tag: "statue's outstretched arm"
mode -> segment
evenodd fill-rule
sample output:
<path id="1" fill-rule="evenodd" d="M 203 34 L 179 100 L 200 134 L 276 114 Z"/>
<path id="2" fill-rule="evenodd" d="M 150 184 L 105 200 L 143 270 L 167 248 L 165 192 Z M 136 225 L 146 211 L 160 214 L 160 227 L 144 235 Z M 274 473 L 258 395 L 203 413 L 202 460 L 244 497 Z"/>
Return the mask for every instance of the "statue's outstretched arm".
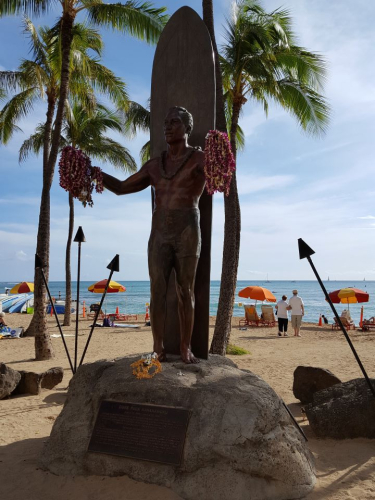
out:
<path id="1" fill-rule="evenodd" d="M 103 181 L 104 187 L 111 191 L 117 195 L 121 195 L 133 193 L 138 192 L 150 186 L 150 177 L 146 163 L 140 170 L 123 181 L 103 172 Z"/>

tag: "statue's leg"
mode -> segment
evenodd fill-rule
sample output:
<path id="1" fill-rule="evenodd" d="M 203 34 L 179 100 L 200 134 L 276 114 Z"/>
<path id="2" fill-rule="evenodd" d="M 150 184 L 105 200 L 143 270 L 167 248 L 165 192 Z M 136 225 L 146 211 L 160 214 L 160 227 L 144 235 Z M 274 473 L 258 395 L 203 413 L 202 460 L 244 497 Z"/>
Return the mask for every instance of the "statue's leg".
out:
<path id="1" fill-rule="evenodd" d="M 150 318 L 153 337 L 153 351 L 157 353 L 159 361 L 165 361 L 166 359 L 163 342 L 166 314 L 166 300 L 168 283 L 173 265 L 173 255 L 170 246 L 163 243 L 161 236 L 156 230 L 151 233 L 148 250 L 148 258 L 150 281 Z"/>
<path id="2" fill-rule="evenodd" d="M 198 363 L 199 361 L 191 351 L 191 340 L 194 323 L 195 299 L 194 292 L 194 288 L 196 272 L 199 257 L 193 256 L 176 258 L 175 262 L 176 280 L 176 286 L 178 302 L 178 310 L 179 314 L 181 338 L 180 339 L 180 349 L 182 360 L 186 363 Z"/>

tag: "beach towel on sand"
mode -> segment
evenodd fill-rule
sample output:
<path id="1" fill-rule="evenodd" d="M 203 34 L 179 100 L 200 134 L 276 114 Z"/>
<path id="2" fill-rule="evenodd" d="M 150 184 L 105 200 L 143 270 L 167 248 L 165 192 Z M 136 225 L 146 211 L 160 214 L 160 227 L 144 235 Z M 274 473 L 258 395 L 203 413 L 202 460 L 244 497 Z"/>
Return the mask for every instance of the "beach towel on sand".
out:
<path id="1" fill-rule="evenodd" d="M 0 328 L 0 338 L 19 338 L 23 336 L 23 333 L 24 329 L 22 328 L 12 328 L 4 326 Z"/>

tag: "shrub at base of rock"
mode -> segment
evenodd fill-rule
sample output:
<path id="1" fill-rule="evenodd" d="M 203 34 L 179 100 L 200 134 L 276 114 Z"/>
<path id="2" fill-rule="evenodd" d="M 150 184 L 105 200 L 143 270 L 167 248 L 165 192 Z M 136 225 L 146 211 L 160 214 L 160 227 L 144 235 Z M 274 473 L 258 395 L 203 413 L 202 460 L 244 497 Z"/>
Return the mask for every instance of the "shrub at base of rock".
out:
<path id="1" fill-rule="evenodd" d="M 303 403 L 308 403 L 312 402 L 314 393 L 332 386 L 341 383 L 341 380 L 328 370 L 322 368 L 306 366 L 298 366 L 294 372 L 293 395 Z"/>
<path id="2" fill-rule="evenodd" d="M 126 357 L 111 361 L 100 361 L 80 367 L 70 384 L 66 403 L 54 426 L 41 457 L 41 466 L 57 475 L 96 475 L 113 476 L 126 475 L 136 480 L 170 487 L 183 498 L 189 500 L 249 500 L 277 500 L 302 498 L 312 490 L 315 482 L 313 460 L 305 442 L 276 394 L 262 379 L 248 371 L 240 370 L 230 360 L 217 356 L 210 356 L 208 361 L 203 361 L 198 365 L 186 365 L 177 360 L 164 363 L 162 372 L 151 379 L 139 380 L 132 373 L 131 364 L 140 358 Z M 160 405 L 191 410 L 191 417 L 188 425 L 182 462 L 180 466 L 90 452 L 87 451 L 99 407 L 103 400 Z"/>
<path id="3" fill-rule="evenodd" d="M 11 394 L 21 380 L 21 376 L 19 372 L 11 368 L 6 366 L 4 363 L 0 363 L 0 399 L 4 399 Z"/>
<path id="4" fill-rule="evenodd" d="M 306 414 L 313 432 L 319 437 L 326 438 L 340 439 L 357 438 L 375 438 L 375 399 L 364 379 L 356 379 L 344 383 L 338 384 L 319 392 L 314 395 L 312 403 L 305 407 Z M 371 378 L 371 382 L 375 388 L 375 380 Z"/>

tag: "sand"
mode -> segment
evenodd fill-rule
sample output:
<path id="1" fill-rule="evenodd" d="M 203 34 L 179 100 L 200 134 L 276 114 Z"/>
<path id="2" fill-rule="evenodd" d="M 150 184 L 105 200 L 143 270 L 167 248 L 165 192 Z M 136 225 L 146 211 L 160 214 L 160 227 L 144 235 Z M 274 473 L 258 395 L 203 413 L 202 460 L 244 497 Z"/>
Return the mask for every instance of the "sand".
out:
<path id="1" fill-rule="evenodd" d="M 375 498 L 375 441 L 362 439 L 340 441 L 316 439 L 301 411 L 301 406 L 292 393 L 293 373 L 298 364 L 327 368 L 344 381 L 361 377 L 361 372 L 347 343 L 341 332 L 331 330 L 329 326 L 320 328 L 312 324 L 304 324 L 301 331 L 302 337 L 277 338 L 275 328 L 253 328 L 239 331 L 237 317 L 232 332 L 231 342 L 249 350 L 252 354 L 241 356 L 229 356 L 242 368 L 249 369 L 264 379 L 283 399 L 303 429 L 309 440 L 308 444 L 315 458 L 317 473 L 317 483 L 313 492 L 305 498 L 309 500 L 325 499 L 330 500 L 358 499 L 363 500 Z M 63 382 L 51 391 L 45 390 L 38 396 L 20 396 L 0 401 L 0 498 L 6 500 L 116 500 L 120 499 L 133 500 L 145 497 L 151 500 L 179 500 L 178 496 L 166 488 L 136 482 L 126 477 L 58 477 L 38 469 L 38 458 L 55 420 L 61 410 L 64 403 L 71 374 L 61 338 L 52 338 L 56 356 L 52 361 L 34 362 L 34 338 L 27 338 L 0 340 L 0 360 L 15 369 L 42 371 L 54 366 L 63 366 L 65 371 Z M 151 352 L 152 340 L 150 327 L 143 327 L 137 330 L 105 328 L 95 330 L 85 361 L 89 362 L 99 359 L 109 359 L 125 355 Z M 370 377 L 375 377 L 374 357 L 375 353 L 375 335 L 351 330 L 350 336 Z M 9 314 L 6 319 L 10 327 L 26 326 L 30 320 L 29 315 Z M 89 332 L 90 321 L 82 319 L 80 323 L 79 350 L 81 354 Z M 49 317 L 50 333 L 58 333 L 54 319 Z M 66 337 L 68 346 L 73 354 L 74 337 Z M 74 321 L 71 327 L 64 327 L 65 334 L 74 334 L 75 326 Z M 144 325 L 143 317 L 138 316 L 139 324 Z M 211 335 L 215 319 L 211 318 Z"/>

